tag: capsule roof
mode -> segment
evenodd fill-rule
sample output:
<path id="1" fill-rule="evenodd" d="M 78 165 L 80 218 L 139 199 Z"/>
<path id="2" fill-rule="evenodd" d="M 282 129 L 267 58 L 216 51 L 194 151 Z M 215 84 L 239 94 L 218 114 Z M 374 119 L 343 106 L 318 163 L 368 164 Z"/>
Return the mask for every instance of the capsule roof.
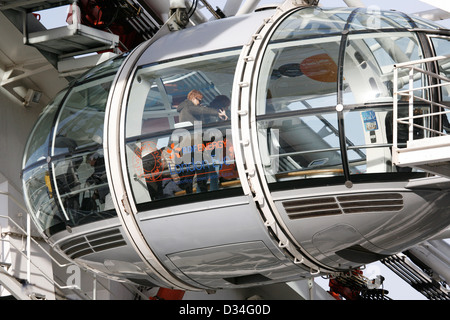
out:
<path id="1" fill-rule="evenodd" d="M 138 64 L 145 64 L 173 59 L 179 57 L 229 48 L 241 47 L 247 43 L 253 34 L 257 32 L 258 28 L 264 24 L 264 20 L 273 15 L 276 10 L 264 10 L 248 15 L 242 15 L 213 21 L 172 33 L 159 39 L 152 44 L 141 58 Z M 287 18 L 292 20 L 303 19 L 299 26 L 304 29 L 303 36 L 324 36 L 336 33 L 340 33 L 345 30 L 354 31 L 377 29 L 381 31 L 391 29 L 428 29 L 435 30 L 440 28 L 440 26 L 417 17 L 413 17 L 397 11 L 376 11 L 370 8 L 329 8 L 305 7 Z"/>

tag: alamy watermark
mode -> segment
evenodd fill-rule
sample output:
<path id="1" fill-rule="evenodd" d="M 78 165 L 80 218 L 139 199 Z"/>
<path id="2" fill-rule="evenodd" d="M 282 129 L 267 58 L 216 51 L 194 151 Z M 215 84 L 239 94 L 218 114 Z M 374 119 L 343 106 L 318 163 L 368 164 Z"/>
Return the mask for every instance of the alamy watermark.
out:
<path id="1" fill-rule="evenodd" d="M 68 287 L 79 288 L 77 289 L 81 288 L 81 270 L 79 266 L 75 265 L 71 265 L 67 267 L 66 273 L 69 275 L 66 281 L 66 284 Z"/>

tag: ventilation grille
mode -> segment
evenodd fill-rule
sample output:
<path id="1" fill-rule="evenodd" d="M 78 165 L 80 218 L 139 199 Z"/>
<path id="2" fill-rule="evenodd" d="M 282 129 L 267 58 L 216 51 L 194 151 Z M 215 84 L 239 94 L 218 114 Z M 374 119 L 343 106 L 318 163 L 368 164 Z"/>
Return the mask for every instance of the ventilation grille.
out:
<path id="1" fill-rule="evenodd" d="M 359 194 L 343 195 L 327 197 L 321 197 L 297 200 L 282 202 L 288 216 L 291 220 L 312 217 L 335 215 L 355 213 L 382 212 L 399 211 L 403 209 L 403 198 L 401 194 L 397 193 L 380 193 L 376 194 Z"/>
<path id="2" fill-rule="evenodd" d="M 126 245 L 125 241 L 121 234 L 119 229 L 112 229 L 106 231 L 84 235 L 84 236 L 74 238 L 68 241 L 63 243 L 60 248 L 66 255 L 72 259 L 78 258 L 88 254 L 122 246 Z"/>

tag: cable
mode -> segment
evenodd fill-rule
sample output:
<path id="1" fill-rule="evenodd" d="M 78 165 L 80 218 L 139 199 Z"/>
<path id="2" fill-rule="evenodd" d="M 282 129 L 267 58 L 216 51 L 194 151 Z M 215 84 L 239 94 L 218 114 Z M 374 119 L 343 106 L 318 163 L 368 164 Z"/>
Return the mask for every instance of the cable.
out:
<path id="1" fill-rule="evenodd" d="M 188 12 L 189 19 L 191 17 L 196 10 L 197 9 L 198 1 L 199 0 L 194 0 L 192 5 Z"/>

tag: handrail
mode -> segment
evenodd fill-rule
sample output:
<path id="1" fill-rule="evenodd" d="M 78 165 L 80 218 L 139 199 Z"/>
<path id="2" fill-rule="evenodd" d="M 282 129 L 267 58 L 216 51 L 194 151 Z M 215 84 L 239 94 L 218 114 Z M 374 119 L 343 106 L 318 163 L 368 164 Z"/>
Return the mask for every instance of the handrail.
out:
<path id="1" fill-rule="evenodd" d="M 432 100 L 414 95 L 414 91 L 421 91 L 432 88 L 444 87 L 450 85 L 450 79 L 444 76 L 423 69 L 416 66 L 431 62 L 436 62 L 445 59 L 449 59 L 450 55 L 446 55 L 401 63 L 394 65 L 393 74 L 394 89 L 393 94 L 393 151 L 401 151 L 397 148 L 398 130 L 398 124 L 404 124 L 408 125 L 408 142 L 413 140 L 414 127 L 425 131 L 430 135 L 448 135 L 442 131 L 438 131 L 430 127 L 428 127 L 415 123 L 414 120 L 419 119 L 431 118 L 437 116 L 441 116 L 450 113 L 450 107 Z M 440 107 L 442 109 L 435 112 L 431 112 L 426 114 L 414 115 L 414 101 L 418 100 L 431 105 Z M 426 75 L 441 81 L 439 84 L 430 84 L 414 88 L 415 73 L 421 75 Z M 408 116 L 399 118 L 398 115 L 398 101 L 401 96 L 408 97 Z M 408 89 L 400 90 L 398 83 L 400 69 L 408 69 L 409 79 Z"/>
<path id="2" fill-rule="evenodd" d="M 76 289 L 81 290 L 78 286 L 74 285 L 68 286 L 62 286 L 59 284 L 49 276 L 46 273 L 46 272 L 41 269 L 38 265 L 34 263 L 30 260 L 29 259 L 28 255 L 25 254 L 16 246 L 11 241 L 3 239 L 0 239 L 0 241 L 6 241 L 18 252 L 23 256 L 26 257 L 27 261 L 30 261 L 31 264 L 38 269 L 41 273 L 46 279 L 48 281 L 52 284 L 57 286 L 60 289 Z M 31 283 L 28 279 L 26 280 L 30 283 Z"/>
<path id="3" fill-rule="evenodd" d="M 27 262 L 27 282 L 31 284 L 31 265 L 32 265 L 39 270 L 43 277 L 53 285 L 56 285 L 60 290 L 67 289 L 71 289 L 82 290 L 77 286 L 73 285 L 69 286 L 63 286 L 58 283 L 54 280 L 44 271 L 36 264 L 32 261 L 31 256 L 31 240 L 35 244 L 59 267 L 65 267 L 74 264 L 70 262 L 65 264 L 62 264 L 58 261 L 34 239 L 33 238 L 30 233 L 30 228 L 28 227 L 31 222 L 30 219 L 27 219 L 27 232 L 17 223 L 10 217 L 4 215 L 0 215 L 0 218 L 6 219 L 10 222 L 24 234 L 27 238 L 27 247 L 26 254 L 11 241 L 10 240 L 0 239 L 0 241 L 6 241 L 19 253 L 26 258 Z M 9 232 L 2 232 L 1 235 L 2 237 L 9 234 Z M 0 192 L 0 194 L 5 195 L 12 196 L 4 192 Z M 29 214 L 27 213 L 27 214 L 29 218 Z"/>
<path id="4" fill-rule="evenodd" d="M 16 199 L 9 193 L 7 192 L 0 191 L 0 195 L 4 195 L 9 197 L 20 208 L 27 214 L 27 230 L 25 230 L 15 221 L 11 217 L 3 215 L 0 215 L 0 219 L 5 219 L 12 223 L 23 235 L 27 237 L 27 247 L 26 254 L 19 248 L 13 244 L 10 240 L 0 239 L 0 241 L 6 241 L 17 251 L 23 256 L 27 259 L 27 281 L 31 284 L 30 278 L 31 270 L 31 264 L 39 270 L 45 279 L 53 285 L 57 286 L 60 290 L 68 289 L 80 291 L 85 297 L 92 299 L 77 286 L 75 285 L 62 286 L 57 282 L 49 276 L 37 265 L 31 261 L 31 241 L 55 263 L 58 267 L 63 268 L 72 265 L 77 265 L 72 262 L 62 264 L 57 260 L 31 236 L 31 222 L 30 215 L 27 209 Z M 0 236 L 2 237 L 5 235 L 12 235 L 9 231 L 5 232 L 1 231 L 1 225 L 0 228 Z M 98 282 L 102 287 L 112 294 L 112 292 L 100 282 Z M 95 283 L 97 283 L 96 275 L 97 274 L 93 273 Z M 58 253 L 59 256 L 66 260 L 67 259 Z M 96 294 L 94 291 L 94 297 Z"/>
<path id="5" fill-rule="evenodd" d="M 55 259 L 31 236 L 31 232 L 30 231 L 26 231 L 15 221 L 10 217 L 4 215 L 0 215 L 0 218 L 3 218 L 8 220 L 14 224 L 14 226 L 18 228 L 22 233 L 28 237 L 29 236 L 30 236 L 30 240 L 34 242 L 44 253 L 56 263 L 58 267 L 64 267 L 75 264 L 71 262 L 64 264 L 59 263 L 56 259 Z M 14 201 L 16 205 L 17 205 L 24 211 L 28 218 L 30 217 L 30 215 L 27 209 L 16 199 L 8 192 L 6 192 L 0 191 L 0 195 L 4 195 L 9 197 L 10 199 Z M 29 230 L 31 226 L 31 220 L 27 219 L 27 230 Z M 63 256 L 59 255 L 64 259 L 67 260 Z"/>
<path id="6" fill-rule="evenodd" d="M 16 205 L 26 213 L 27 217 L 27 230 L 25 230 L 15 221 L 11 217 L 3 215 L 0 215 L 0 219 L 1 218 L 8 220 L 8 227 L 12 223 L 23 235 L 27 237 L 27 246 L 26 254 L 12 242 L 10 240 L 0 239 L 0 241 L 8 241 L 11 246 L 19 253 L 26 258 L 27 262 L 26 272 L 27 274 L 27 282 L 31 284 L 31 265 L 38 269 L 47 281 L 49 281 L 52 285 L 56 285 L 60 289 L 73 289 L 82 290 L 77 286 L 62 286 L 59 284 L 49 276 L 37 265 L 31 261 L 31 241 L 55 263 L 58 267 L 62 268 L 74 264 L 70 262 L 62 264 L 58 261 L 46 250 L 31 236 L 31 222 L 30 215 L 25 207 L 12 195 L 8 192 L 0 191 L 0 195 L 4 195 L 11 199 Z M 2 230 L 1 235 L 2 237 L 11 233 L 7 232 L 3 232 Z"/>
<path id="7" fill-rule="evenodd" d="M 30 240 L 35 244 L 51 259 L 56 263 L 58 267 L 66 267 L 70 265 L 74 265 L 75 264 L 71 262 L 65 263 L 67 264 L 62 264 L 59 262 L 38 243 L 34 238 L 30 236 Z M 11 217 L 3 215 L 0 215 L 0 218 L 3 218 L 8 220 L 14 224 L 19 230 L 20 231 L 24 233 L 24 235 L 28 236 L 27 232 L 14 221 Z M 2 234 L 7 234 L 6 232 L 2 232 Z M 1 191 L 0 194 L 2 194 Z M 66 259 L 63 257 L 62 257 L 62 258 Z"/>
<path id="8" fill-rule="evenodd" d="M 36 264 L 31 261 L 31 257 L 28 256 L 28 254 L 31 250 L 27 248 L 27 254 L 24 254 L 21 249 L 16 246 L 9 240 L 0 239 L 0 241 L 8 241 L 11 246 L 18 252 L 23 256 L 35 267 L 39 270 L 46 280 L 50 282 L 51 284 L 56 286 L 62 290 L 66 289 L 77 290 L 81 292 L 88 298 L 91 298 L 87 294 L 83 293 L 80 287 L 73 285 L 63 286 L 54 280 L 44 271 Z M 76 264 L 70 262 L 65 264 L 60 263 L 49 253 L 34 239 L 30 237 L 33 242 L 53 261 L 55 262 L 57 266 L 62 268 L 68 266 Z M 20 231 L 25 232 L 17 223 L 8 216 L 0 215 L 0 218 L 5 218 L 12 222 L 17 227 L 18 227 Z M 99 282 L 102 287 L 111 293 L 111 291 L 100 282 Z M 2 232 L 1 235 L 7 235 L 9 232 Z M 97 282 L 96 276 L 94 273 L 94 281 Z M 31 284 L 29 277 L 26 281 Z M 27 274 L 29 274 L 29 270 L 27 270 Z M 26 268 L 29 268 L 28 264 Z M 0 193 L 1 194 L 5 193 Z"/>
<path id="9" fill-rule="evenodd" d="M 324 169 L 316 169 L 310 170 L 298 171 L 283 173 L 276 174 L 277 179 L 278 178 L 282 178 L 300 176 L 314 175 L 327 174 L 343 174 L 343 169 L 335 168 L 328 168 Z"/>

